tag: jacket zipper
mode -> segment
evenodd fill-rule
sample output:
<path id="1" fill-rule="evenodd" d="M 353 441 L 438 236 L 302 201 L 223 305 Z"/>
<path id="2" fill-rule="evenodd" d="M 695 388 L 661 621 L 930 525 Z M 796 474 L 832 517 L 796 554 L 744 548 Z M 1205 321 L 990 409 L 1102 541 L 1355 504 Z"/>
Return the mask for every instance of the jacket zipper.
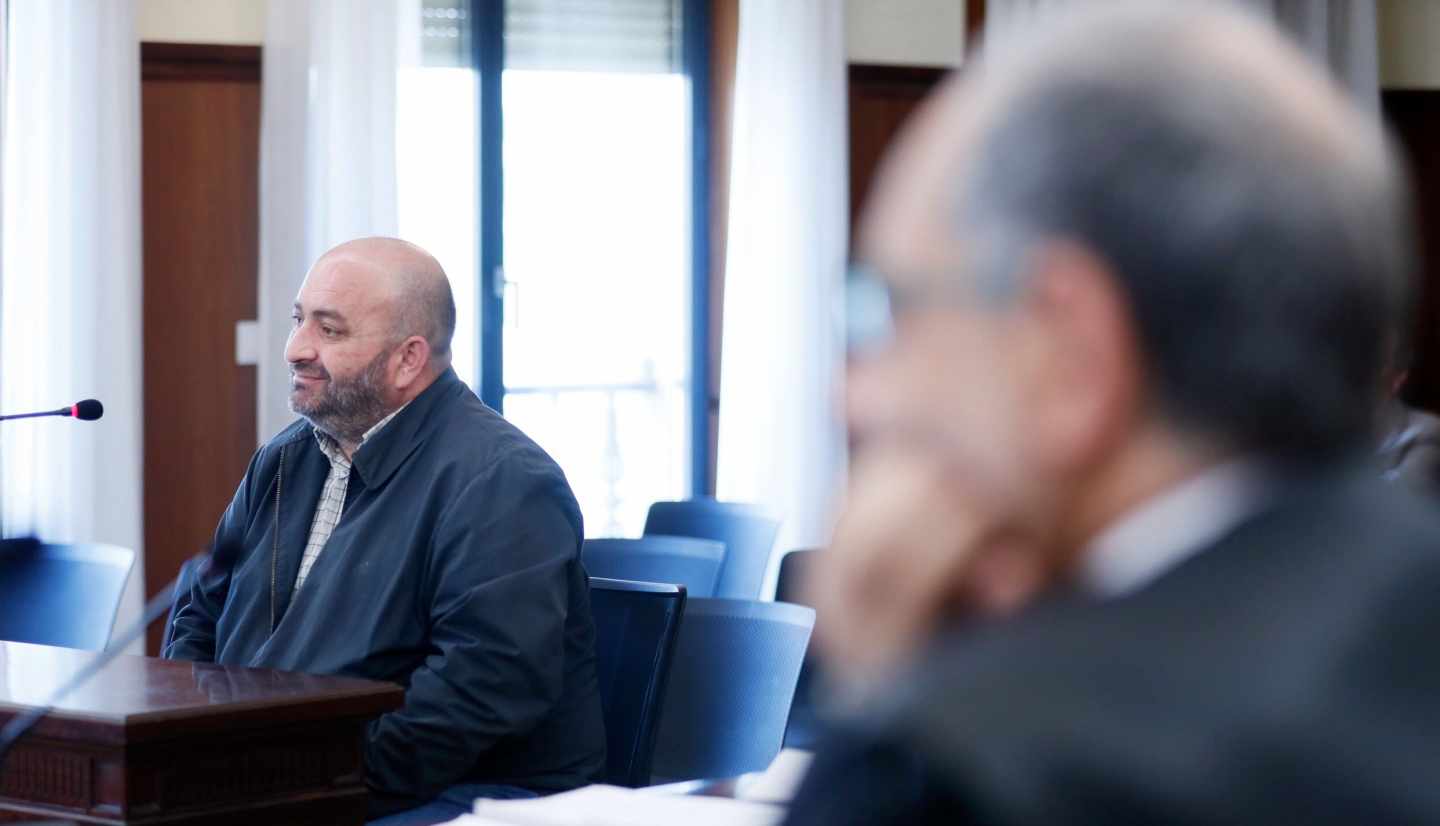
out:
<path id="1" fill-rule="evenodd" d="M 270 595 L 270 607 L 271 633 L 273 634 L 277 626 L 277 590 L 278 568 L 278 554 L 280 530 L 280 509 L 283 480 L 283 473 L 285 457 L 285 445 L 280 450 L 279 465 L 277 469 L 275 491 L 274 524 L 272 543 Z"/>

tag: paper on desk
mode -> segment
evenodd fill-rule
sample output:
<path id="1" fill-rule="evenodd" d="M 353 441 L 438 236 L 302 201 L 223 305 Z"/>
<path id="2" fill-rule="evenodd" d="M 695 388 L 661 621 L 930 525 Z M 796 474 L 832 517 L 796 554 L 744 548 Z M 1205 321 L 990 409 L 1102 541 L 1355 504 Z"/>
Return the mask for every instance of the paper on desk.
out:
<path id="1" fill-rule="evenodd" d="M 813 752 L 788 748 L 782 750 L 765 771 L 746 774 L 737 779 L 735 798 L 742 800 L 766 803 L 787 804 L 792 800 L 813 760 Z"/>
<path id="2" fill-rule="evenodd" d="M 779 826 L 786 812 L 781 806 L 713 797 L 648 795 L 627 788 L 604 785 L 594 785 L 542 798 L 526 800 L 498 800 L 480 799 L 475 802 L 474 814 L 451 822 L 460 826 L 620 826 L 674 826 L 677 822 L 690 826 Z"/>

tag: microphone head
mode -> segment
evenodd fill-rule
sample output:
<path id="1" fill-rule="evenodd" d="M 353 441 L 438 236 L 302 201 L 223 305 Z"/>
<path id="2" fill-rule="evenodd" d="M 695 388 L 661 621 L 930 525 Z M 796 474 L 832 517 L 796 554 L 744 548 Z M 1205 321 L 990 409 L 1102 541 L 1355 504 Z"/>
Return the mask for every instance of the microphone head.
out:
<path id="1" fill-rule="evenodd" d="M 76 403 L 71 409 L 70 414 L 74 418 L 87 421 L 96 420 L 102 417 L 103 413 L 103 405 L 97 399 L 86 399 Z"/>

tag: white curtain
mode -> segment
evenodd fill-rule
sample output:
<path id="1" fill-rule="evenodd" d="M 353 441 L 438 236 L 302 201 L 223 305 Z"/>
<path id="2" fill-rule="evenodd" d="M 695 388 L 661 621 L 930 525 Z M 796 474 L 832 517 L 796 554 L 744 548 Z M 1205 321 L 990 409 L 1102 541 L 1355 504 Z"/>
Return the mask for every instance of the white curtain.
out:
<path id="1" fill-rule="evenodd" d="M 0 512 L 6 534 L 34 533 L 47 540 L 107 542 L 142 551 L 142 386 L 139 92 L 138 39 L 131 0 L 13 0 L 9 3 L 5 59 L 3 167 L 0 171 L 3 225 L 0 229 L 0 410 L 15 412 L 58 408 L 88 396 L 100 399 L 106 408 L 102 420 L 88 423 L 56 418 L 7 422 L 0 426 Z M 137 616 L 141 599 L 139 558 L 118 620 L 122 624 Z"/>
<path id="2" fill-rule="evenodd" d="M 846 70 L 843 5 L 833 0 L 743 0 L 740 5 L 721 377 L 717 494 L 722 499 L 763 504 L 783 520 L 776 552 L 826 544 L 830 533 L 832 499 L 844 467 L 844 439 L 834 411 L 842 367 L 842 332 L 834 314 L 843 282 L 848 230 Z"/>
<path id="3" fill-rule="evenodd" d="M 355 237 L 397 234 L 395 126 L 398 68 L 402 55 L 413 60 L 418 43 L 419 0 L 269 0 L 263 56 L 260 207 L 261 244 L 259 290 L 258 440 L 267 440 L 294 419 L 286 404 L 288 385 L 284 346 L 290 325 L 291 304 L 311 263 L 328 248 Z"/>
<path id="4" fill-rule="evenodd" d="M 1296 41 L 1305 52 L 1332 72 L 1338 83 L 1351 91 L 1364 108 L 1379 114 L 1378 41 L 1375 0 L 1214 0 L 1236 3 L 1273 22 Z M 1033 24 L 1040 16 L 1056 9 L 1100 2 L 1104 0 L 990 0 L 987 7 L 985 36 L 1002 38 Z"/>

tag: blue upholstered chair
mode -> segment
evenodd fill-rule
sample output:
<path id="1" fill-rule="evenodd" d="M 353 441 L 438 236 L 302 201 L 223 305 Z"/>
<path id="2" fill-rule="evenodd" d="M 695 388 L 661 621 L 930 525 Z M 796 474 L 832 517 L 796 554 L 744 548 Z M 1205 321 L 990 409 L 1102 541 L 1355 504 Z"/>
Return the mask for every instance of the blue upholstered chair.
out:
<path id="1" fill-rule="evenodd" d="M 612 579 L 677 584 L 684 586 L 689 597 L 713 597 L 725 553 L 724 545 L 715 541 L 685 537 L 651 535 L 635 539 L 587 539 L 583 545 L 582 560 L 589 576 Z"/>
<path id="2" fill-rule="evenodd" d="M 654 503 L 649 510 L 643 534 L 693 537 L 721 542 L 725 547 L 725 558 L 714 593 L 717 598 L 758 600 L 780 524 L 755 506 L 723 502 L 705 498 L 684 501 Z"/>
<path id="3" fill-rule="evenodd" d="M 133 550 L 102 544 L 47 544 L 29 538 L 0 541 L 0 640 L 95 650 L 103 649 L 109 640 L 122 595 L 135 559 Z"/>
<path id="4" fill-rule="evenodd" d="M 813 694 L 817 680 L 818 665 L 814 654 L 807 654 L 801 669 L 784 739 L 785 747 L 814 750 L 821 739 L 823 721 L 818 714 Z M 802 586 L 808 568 L 815 563 L 817 552 L 809 549 L 796 549 L 788 552 L 781 558 L 776 586 L 775 601 L 803 605 L 807 605 Z"/>
<path id="5" fill-rule="evenodd" d="M 653 781 L 727 777 L 766 768 L 780 750 L 797 681 L 814 622 L 813 609 L 786 603 L 694 598 L 688 601 L 677 645 L 654 758 Z"/>
<path id="6" fill-rule="evenodd" d="M 686 604 L 686 590 L 678 585 L 590 578 L 591 604 L 596 626 L 597 673 L 607 740 L 607 783 L 638 787 L 648 783 L 658 727 L 678 632 Z"/>

